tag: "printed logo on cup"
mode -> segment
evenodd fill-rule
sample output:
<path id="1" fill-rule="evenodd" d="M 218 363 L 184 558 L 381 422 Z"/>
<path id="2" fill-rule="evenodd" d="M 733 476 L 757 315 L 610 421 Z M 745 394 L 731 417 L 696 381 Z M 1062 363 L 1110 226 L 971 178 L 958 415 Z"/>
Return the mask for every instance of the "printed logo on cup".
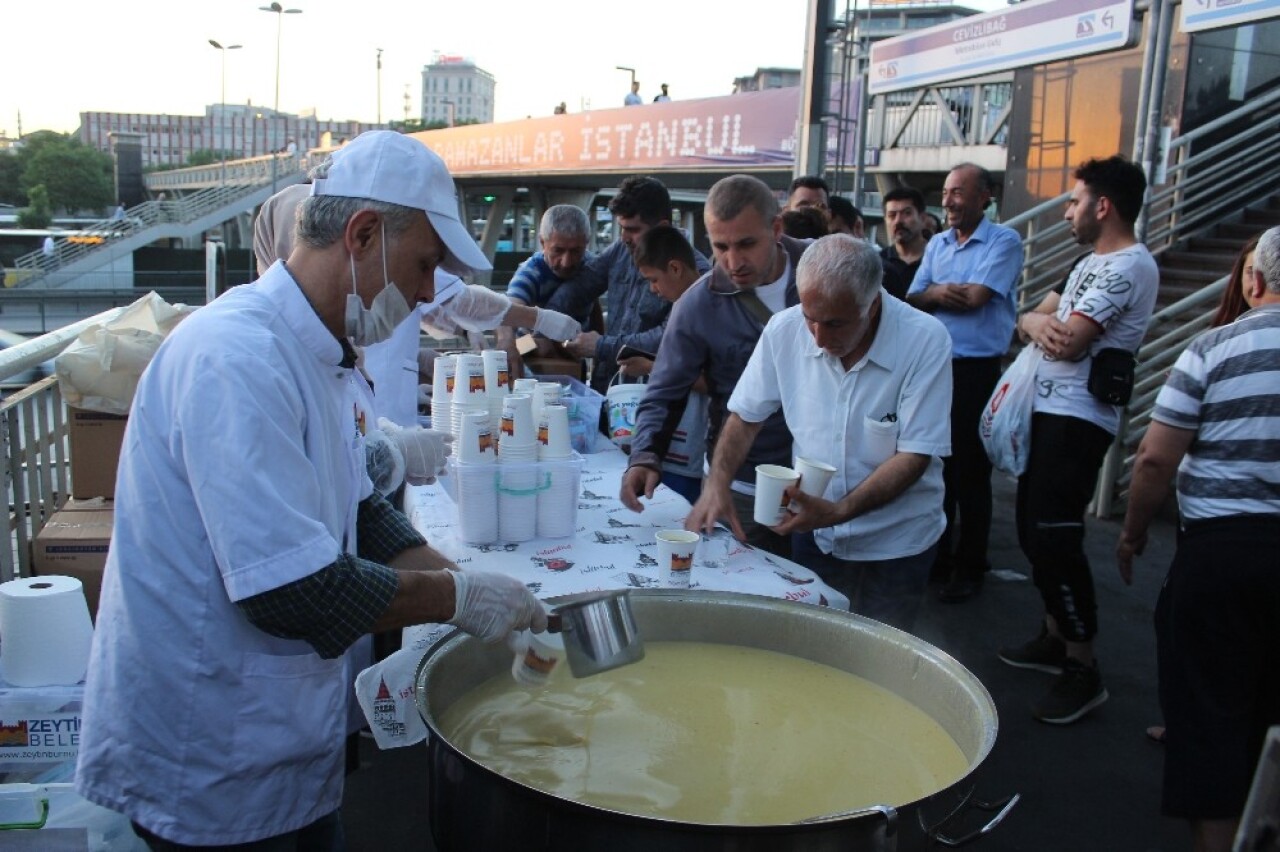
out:
<path id="1" fill-rule="evenodd" d="M 558 663 L 558 659 L 554 657 L 546 658 L 539 656 L 536 649 L 531 646 L 526 651 L 524 662 L 525 667 L 541 675 L 548 676 Z"/>
<path id="2" fill-rule="evenodd" d="M 692 555 L 683 556 L 678 554 L 672 554 L 670 568 L 673 571 L 688 571 L 692 569 L 693 559 Z"/>
<path id="3" fill-rule="evenodd" d="M 485 389 L 485 383 L 483 375 L 478 376 L 470 374 L 468 387 L 470 392 L 473 393 L 483 392 Z"/>
<path id="4" fill-rule="evenodd" d="M 537 442 L 545 446 L 549 444 L 548 437 L 548 424 L 544 421 L 539 423 L 537 434 Z"/>
<path id="5" fill-rule="evenodd" d="M 509 383 L 509 370 L 504 368 L 499 368 L 497 375 L 499 386 L 507 386 Z"/>
<path id="6" fill-rule="evenodd" d="M 500 421 L 500 434 L 506 436 L 514 437 L 514 414 L 510 412 L 504 412 Z"/>
<path id="7" fill-rule="evenodd" d="M 483 453 L 495 450 L 491 432 L 487 430 L 485 430 L 478 433 L 479 452 Z"/>

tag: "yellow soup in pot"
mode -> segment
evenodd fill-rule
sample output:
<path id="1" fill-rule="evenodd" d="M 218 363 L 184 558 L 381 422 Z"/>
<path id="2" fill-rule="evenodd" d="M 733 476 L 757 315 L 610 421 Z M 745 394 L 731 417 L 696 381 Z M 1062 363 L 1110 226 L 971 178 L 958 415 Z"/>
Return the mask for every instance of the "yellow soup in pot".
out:
<path id="1" fill-rule="evenodd" d="M 454 746 L 499 774 L 561 797 L 644 816 L 710 824 L 778 824 L 880 804 L 902 806 L 951 785 L 964 776 L 969 764 L 958 746 L 933 719 L 912 704 L 862 678 L 822 664 L 766 650 L 708 643 L 650 642 L 642 662 L 576 681 L 561 663 L 543 689 L 522 688 L 505 672 L 465 695 L 442 715 L 439 729 Z"/>

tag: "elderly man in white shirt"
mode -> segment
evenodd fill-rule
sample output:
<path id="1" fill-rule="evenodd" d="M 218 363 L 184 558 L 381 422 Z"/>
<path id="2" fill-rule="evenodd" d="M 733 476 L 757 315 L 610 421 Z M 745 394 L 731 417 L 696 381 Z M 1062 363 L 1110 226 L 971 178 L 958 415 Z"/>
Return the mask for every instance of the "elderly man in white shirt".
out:
<path id="1" fill-rule="evenodd" d="M 688 529 L 709 531 L 719 519 L 741 534 L 730 500 L 728 483 L 764 419 L 781 407 L 794 439 L 795 456 L 828 463 L 837 469 L 821 498 L 791 489 L 792 509 L 775 531 L 784 534 L 814 534 L 807 548 L 802 544 L 809 536 L 796 535 L 801 550 L 793 556 L 850 597 L 854 611 L 910 631 L 920 606 L 938 539 L 945 525 L 941 457 L 950 454 L 951 350 L 949 334 L 938 320 L 882 293 L 882 267 L 875 247 L 839 233 L 820 239 L 807 251 L 796 269 L 800 303 L 772 317 L 729 401 L 731 415 L 724 428 L 702 496 L 685 522 Z"/>

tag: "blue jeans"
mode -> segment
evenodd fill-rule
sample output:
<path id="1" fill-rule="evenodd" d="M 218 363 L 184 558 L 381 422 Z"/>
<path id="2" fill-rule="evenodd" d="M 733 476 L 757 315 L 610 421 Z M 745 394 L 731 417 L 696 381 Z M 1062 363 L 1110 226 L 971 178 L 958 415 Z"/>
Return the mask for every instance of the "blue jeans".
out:
<path id="1" fill-rule="evenodd" d="M 215 849 L 230 852 L 343 852 L 346 848 L 344 831 L 339 810 L 335 811 L 295 831 L 243 844 L 216 846 L 190 846 L 171 842 L 158 837 L 134 822 L 133 828 L 138 837 L 144 840 L 152 852 L 183 852 L 187 850 L 202 850 L 208 852 Z"/>
<path id="2" fill-rule="evenodd" d="M 792 560 L 814 571 L 830 586 L 845 594 L 850 599 L 851 611 L 909 632 L 913 629 L 926 589 L 929 575 L 938 547 L 936 542 L 921 553 L 910 556 L 883 560 L 846 560 L 820 551 L 811 533 L 793 535 L 792 540 Z"/>

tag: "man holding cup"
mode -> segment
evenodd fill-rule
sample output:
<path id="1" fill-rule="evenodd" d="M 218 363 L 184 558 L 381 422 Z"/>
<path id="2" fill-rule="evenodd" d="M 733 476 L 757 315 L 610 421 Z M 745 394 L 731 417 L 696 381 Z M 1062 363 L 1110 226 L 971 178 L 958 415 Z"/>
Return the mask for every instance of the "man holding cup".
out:
<path id="1" fill-rule="evenodd" d="M 783 534 L 814 532 L 815 547 L 792 556 L 849 597 L 854 611 L 908 631 L 912 627 L 924 593 L 937 542 L 945 525 L 941 458 L 950 453 L 951 351 L 949 335 L 939 321 L 883 294 L 881 263 L 875 248 L 844 234 L 820 238 L 800 259 L 797 270 L 799 304 L 775 315 L 768 323 L 728 403 L 730 415 L 722 431 L 703 494 L 686 521 L 687 529 L 709 532 L 722 519 L 740 536 L 742 532 L 730 498 L 729 483 L 765 420 L 781 409 L 792 432 L 796 456 L 836 468 L 822 496 L 804 494 L 803 483 L 785 489 L 790 505 L 773 531 Z"/>

